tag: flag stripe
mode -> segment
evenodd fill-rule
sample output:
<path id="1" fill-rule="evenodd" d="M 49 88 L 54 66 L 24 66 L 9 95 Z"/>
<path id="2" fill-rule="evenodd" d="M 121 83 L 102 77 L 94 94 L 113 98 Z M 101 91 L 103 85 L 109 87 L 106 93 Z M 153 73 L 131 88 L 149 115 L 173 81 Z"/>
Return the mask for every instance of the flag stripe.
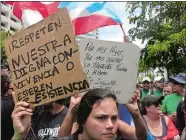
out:
<path id="1" fill-rule="evenodd" d="M 44 4 L 40 2 L 14 2 L 13 13 L 15 16 L 21 20 L 22 20 L 22 15 L 24 10 L 31 10 L 38 11 L 43 17 L 44 18 L 57 11 L 59 9 L 57 8 L 60 2 L 55 2 L 48 4 Z"/>
<path id="2" fill-rule="evenodd" d="M 70 12 L 71 19 L 74 20 L 75 18 L 87 16 L 97 13 L 95 14 L 99 14 L 113 18 L 116 22 L 122 23 L 118 16 L 115 13 L 115 11 L 113 7 L 110 2 L 80 2 L 82 3 L 78 2 L 61 2 L 58 7 L 59 8 L 67 7 Z"/>
<path id="3" fill-rule="evenodd" d="M 105 16 L 98 14 L 94 14 L 86 17 L 83 17 L 75 18 L 73 21 L 74 26 L 76 27 L 75 29 L 75 33 L 76 35 L 85 34 L 100 27 L 103 27 L 109 25 L 116 25 L 120 24 L 111 18 L 107 16 Z M 92 26 L 87 26 L 87 25 L 91 25 Z M 99 21 L 101 20 L 102 22 Z"/>

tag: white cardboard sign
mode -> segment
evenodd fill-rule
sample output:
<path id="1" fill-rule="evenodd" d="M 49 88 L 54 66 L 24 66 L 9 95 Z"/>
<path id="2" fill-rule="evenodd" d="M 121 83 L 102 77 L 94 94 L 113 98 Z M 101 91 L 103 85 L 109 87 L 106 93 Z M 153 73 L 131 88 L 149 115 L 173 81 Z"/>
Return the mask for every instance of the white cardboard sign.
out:
<path id="1" fill-rule="evenodd" d="M 114 42 L 110 41 L 106 41 L 86 38 L 87 39 L 82 39 L 80 42 L 80 54 L 84 69 L 88 76 L 88 80 L 90 84 L 90 88 L 108 88 L 112 90 L 116 95 L 118 99 L 119 103 L 126 103 L 134 94 L 134 92 L 136 84 L 138 68 L 139 64 L 140 54 L 140 50 L 138 46 L 134 44 L 130 43 Z"/>

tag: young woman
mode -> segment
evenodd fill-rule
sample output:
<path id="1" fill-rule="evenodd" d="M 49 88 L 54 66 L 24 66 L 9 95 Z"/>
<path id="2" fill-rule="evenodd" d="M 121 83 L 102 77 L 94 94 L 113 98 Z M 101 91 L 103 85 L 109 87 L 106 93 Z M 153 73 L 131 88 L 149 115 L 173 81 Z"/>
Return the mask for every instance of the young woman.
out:
<path id="1" fill-rule="evenodd" d="M 151 133 L 153 137 L 150 139 L 154 139 L 163 140 L 172 139 L 177 136 L 178 136 L 179 133 L 175 126 L 169 117 L 162 115 L 161 107 L 162 101 L 164 98 L 163 96 L 157 97 L 152 95 L 148 95 L 142 100 L 141 105 L 142 103 L 143 113 L 143 118 L 147 128 L 149 132 L 150 133 Z"/>
<path id="2" fill-rule="evenodd" d="M 119 133 L 121 138 L 125 138 L 138 139 L 138 138 L 145 139 L 147 138 L 147 134 L 145 126 L 141 117 L 137 106 L 137 102 L 134 104 L 127 104 L 127 108 L 132 115 L 134 120 L 135 127 L 130 126 L 123 122 L 118 119 L 118 107 L 116 98 L 114 94 L 110 91 L 106 89 L 92 89 L 85 94 L 82 98 L 80 102 L 80 103 L 75 113 L 72 104 L 70 104 L 69 110 L 64 121 L 60 130 L 59 131 L 59 135 L 58 139 L 65 140 L 82 140 L 86 139 L 90 140 L 94 139 L 112 140 L 118 137 Z M 32 115 L 30 109 L 26 108 L 26 103 L 18 103 L 12 116 L 14 124 L 14 129 L 15 131 L 14 138 L 20 138 L 24 137 L 29 126 L 28 123 L 30 114 Z M 77 129 L 73 129 L 72 126 L 74 116 L 76 116 L 76 120 L 78 125 Z M 70 135 L 71 130 L 74 130 L 74 134 Z M 19 113 L 17 108 L 19 108 L 20 112 Z M 24 107 L 24 113 L 22 110 Z"/>
<path id="3" fill-rule="evenodd" d="M 147 132 L 144 124 L 139 112 L 137 105 L 137 97 L 132 99 L 131 103 L 134 103 L 132 104 L 128 104 L 126 105 L 128 109 L 131 113 L 133 117 L 135 126 L 130 126 L 124 122 L 118 119 L 118 107 L 115 95 L 112 94 L 109 90 L 101 89 L 95 89 L 86 93 L 81 100 L 81 103 L 80 101 L 81 97 L 75 96 L 77 97 L 71 97 L 69 110 L 65 119 L 63 123 L 60 128 L 58 138 L 63 140 L 63 139 L 67 140 L 70 139 L 74 140 L 83 139 L 107 139 L 102 133 L 108 129 L 110 129 L 111 128 L 107 128 L 112 121 L 112 125 L 111 129 L 113 130 L 112 134 L 114 134 L 110 137 L 107 138 L 109 139 L 118 138 L 122 139 L 126 138 L 127 139 L 146 139 L 147 135 Z M 80 104 L 75 115 L 73 109 L 80 102 L 80 103 Z M 76 114 L 77 116 L 76 123 L 73 124 Z M 92 137 L 86 137 L 87 134 Z M 117 121 L 113 121 L 111 120 L 116 120 Z M 112 119 L 112 115 L 113 113 L 113 117 Z M 69 135 L 72 134 L 74 135 Z"/>

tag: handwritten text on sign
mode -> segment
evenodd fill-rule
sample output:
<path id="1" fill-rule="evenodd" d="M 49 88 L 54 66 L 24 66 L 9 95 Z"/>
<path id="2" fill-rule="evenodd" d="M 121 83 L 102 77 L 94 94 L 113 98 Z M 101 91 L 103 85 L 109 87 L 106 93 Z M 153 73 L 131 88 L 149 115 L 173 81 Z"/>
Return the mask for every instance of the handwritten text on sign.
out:
<path id="1" fill-rule="evenodd" d="M 14 89 L 16 94 L 16 101 L 24 101 L 36 103 L 38 105 L 42 104 L 69 96 L 73 94 L 81 92 L 85 90 L 89 87 L 87 80 L 86 75 L 83 71 L 80 62 L 80 56 L 73 32 L 72 24 L 67 11 L 65 7 L 55 14 L 52 15 L 38 23 L 22 31 L 14 36 L 10 37 L 6 42 L 6 51 L 8 58 L 9 65 L 12 72 L 13 82 Z"/>
<path id="2" fill-rule="evenodd" d="M 123 43 L 107 41 L 98 40 L 90 39 L 84 39 L 80 41 L 80 47 L 81 59 L 84 64 L 84 68 L 89 78 L 90 87 L 93 88 L 108 88 L 114 91 L 114 92 L 117 96 L 120 103 L 125 103 L 133 96 L 136 83 L 137 74 L 139 62 L 140 53 L 140 49 L 135 45 L 131 43 Z"/>

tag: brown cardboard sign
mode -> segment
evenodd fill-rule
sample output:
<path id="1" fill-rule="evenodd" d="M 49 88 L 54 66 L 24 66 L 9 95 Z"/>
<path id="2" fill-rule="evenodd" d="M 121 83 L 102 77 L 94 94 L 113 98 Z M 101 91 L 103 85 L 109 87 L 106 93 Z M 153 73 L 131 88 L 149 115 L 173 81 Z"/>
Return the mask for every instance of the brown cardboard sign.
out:
<path id="1" fill-rule="evenodd" d="M 75 38 L 73 28 L 67 9 L 63 8 L 56 13 L 33 25 L 21 31 L 13 36 L 9 38 L 5 41 L 6 49 L 6 53 L 8 57 L 8 61 L 12 75 L 13 86 L 15 93 L 16 98 L 16 102 L 21 101 L 25 101 L 31 103 L 36 106 L 60 99 L 85 91 L 89 88 L 89 83 L 88 83 L 86 74 L 84 72 L 80 63 L 80 55 L 78 47 Z"/>

